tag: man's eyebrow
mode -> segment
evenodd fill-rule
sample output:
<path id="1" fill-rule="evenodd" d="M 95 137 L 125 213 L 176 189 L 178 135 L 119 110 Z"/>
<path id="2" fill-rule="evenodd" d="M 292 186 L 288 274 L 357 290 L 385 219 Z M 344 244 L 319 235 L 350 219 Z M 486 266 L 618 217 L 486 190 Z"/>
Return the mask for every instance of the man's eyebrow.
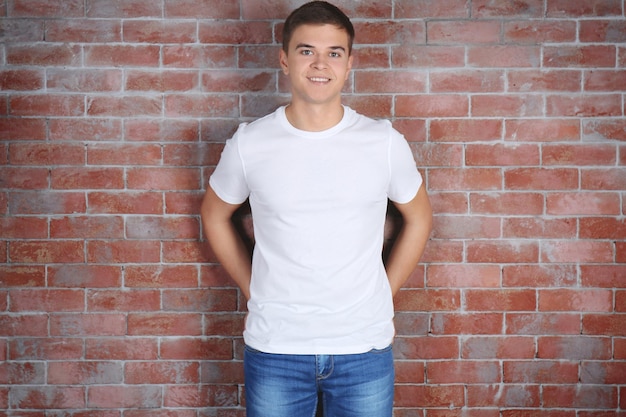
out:
<path id="1" fill-rule="evenodd" d="M 304 43 L 301 43 L 296 45 L 295 49 L 305 48 L 306 49 L 316 49 L 315 46 Z M 346 51 L 345 47 L 341 46 L 332 46 L 327 49 L 336 50 L 340 50 L 345 52 Z"/>

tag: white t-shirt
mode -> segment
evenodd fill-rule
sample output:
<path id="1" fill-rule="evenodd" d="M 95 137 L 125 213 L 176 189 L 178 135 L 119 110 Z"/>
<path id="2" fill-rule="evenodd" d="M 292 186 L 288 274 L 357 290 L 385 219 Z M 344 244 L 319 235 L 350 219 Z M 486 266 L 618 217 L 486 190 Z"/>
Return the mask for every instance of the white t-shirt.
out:
<path id="1" fill-rule="evenodd" d="M 400 203 L 410 202 L 416 194 L 422 182 L 407 141 L 386 121 L 377 121 L 361 115 L 346 106 L 339 124 L 325 131 L 311 132 L 296 129 L 288 121 L 282 106 L 273 113 L 250 124 L 242 124 L 232 139 L 227 141 L 219 163 L 210 179 L 210 186 L 223 201 L 233 204 L 243 203 L 248 197 L 251 206 L 255 241 L 252 265 L 252 277 L 244 337 L 246 345 L 263 352 L 290 354 L 342 354 L 361 353 L 388 346 L 394 337 L 392 296 L 381 256 L 388 199 Z"/>

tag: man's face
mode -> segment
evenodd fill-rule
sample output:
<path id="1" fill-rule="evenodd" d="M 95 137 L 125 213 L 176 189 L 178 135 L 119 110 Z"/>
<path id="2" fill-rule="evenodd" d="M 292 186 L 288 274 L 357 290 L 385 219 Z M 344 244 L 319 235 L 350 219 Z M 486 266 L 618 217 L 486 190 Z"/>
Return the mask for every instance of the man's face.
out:
<path id="1" fill-rule="evenodd" d="M 280 50 L 280 61 L 283 71 L 291 80 L 292 102 L 301 101 L 310 104 L 336 104 L 341 102 L 341 91 L 352 67 L 352 57 L 349 53 L 349 40 L 347 32 L 333 25 L 323 24 L 325 25 L 300 25 L 293 33 L 288 46 L 288 53 Z"/>

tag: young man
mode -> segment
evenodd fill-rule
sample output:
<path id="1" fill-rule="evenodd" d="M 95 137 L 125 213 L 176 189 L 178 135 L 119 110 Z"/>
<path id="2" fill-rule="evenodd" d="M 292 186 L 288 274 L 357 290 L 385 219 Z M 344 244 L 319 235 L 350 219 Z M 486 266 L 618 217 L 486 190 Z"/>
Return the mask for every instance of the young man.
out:
<path id="1" fill-rule="evenodd" d="M 220 161 L 210 180 L 202 208 L 203 227 L 215 254 L 248 300 L 244 361 L 247 415 L 251 417 L 313 417 L 319 397 L 323 400 L 324 416 L 385 417 L 392 416 L 394 372 L 391 344 L 394 336 L 392 299 L 418 263 L 431 230 L 431 210 L 427 194 L 406 141 L 387 121 L 374 121 L 341 104 L 341 90 L 351 71 L 354 30 L 349 19 L 337 7 L 322 1 L 312 1 L 293 11 L 285 23 L 279 64 L 290 81 L 292 96 L 290 104 L 255 122 L 241 125 L 234 137 L 227 142 Z M 252 261 L 230 218 L 234 212 L 248 197 L 252 212 L 255 242 Z M 388 199 L 392 201 L 403 217 L 403 225 L 385 266 L 382 260 L 383 233 Z"/>

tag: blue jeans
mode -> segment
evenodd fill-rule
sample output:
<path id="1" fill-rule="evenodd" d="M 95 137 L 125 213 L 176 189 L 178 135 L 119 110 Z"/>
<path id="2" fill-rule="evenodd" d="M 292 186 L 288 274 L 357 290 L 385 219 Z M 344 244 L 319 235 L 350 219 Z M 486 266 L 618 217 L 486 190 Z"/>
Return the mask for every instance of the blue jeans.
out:
<path id="1" fill-rule="evenodd" d="M 315 417 L 319 397 L 321 399 L 325 417 L 392 417 L 394 386 L 394 368 L 392 346 L 381 350 L 374 350 L 361 354 L 337 355 L 285 355 L 263 353 L 246 346 L 244 354 L 244 363 L 247 417 Z"/>

